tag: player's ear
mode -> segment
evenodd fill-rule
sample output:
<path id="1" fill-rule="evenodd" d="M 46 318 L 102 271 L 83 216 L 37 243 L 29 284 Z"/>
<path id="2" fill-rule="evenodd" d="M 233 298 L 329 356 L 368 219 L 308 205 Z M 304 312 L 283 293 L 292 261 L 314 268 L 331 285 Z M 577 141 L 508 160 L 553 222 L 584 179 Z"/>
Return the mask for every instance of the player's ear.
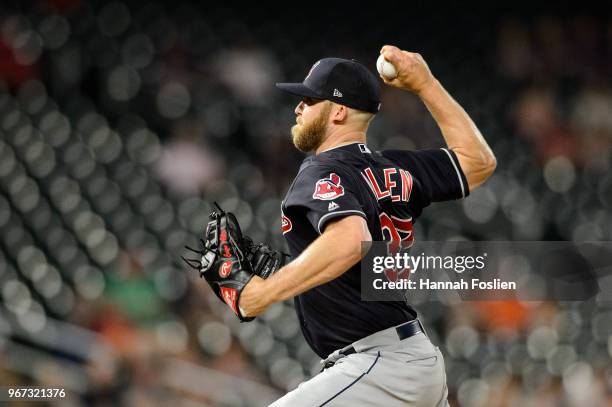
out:
<path id="1" fill-rule="evenodd" d="M 332 107 L 332 113 L 331 111 L 332 120 L 335 122 L 344 122 L 346 119 L 348 115 L 348 109 L 346 106 L 334 103 Z"/>

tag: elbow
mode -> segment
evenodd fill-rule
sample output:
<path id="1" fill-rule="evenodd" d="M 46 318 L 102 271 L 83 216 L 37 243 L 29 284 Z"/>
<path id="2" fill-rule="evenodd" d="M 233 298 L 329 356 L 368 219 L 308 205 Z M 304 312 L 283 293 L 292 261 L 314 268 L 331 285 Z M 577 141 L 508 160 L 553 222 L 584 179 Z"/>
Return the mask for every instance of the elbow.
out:
<path id="1" fill-rule="evenodd" d="M 371 246 L 372 241 L 372 237 L 368 228 L 364 220 L 360 225 L 359 229 L 355 234 L 356 236 L 357 246 L 356 250 L 353 250 L 352 255 L 356 258 L 356 262 L 361 260 L 369 250 Z"/>
<path id="2" fill-rule="evenodd" d="M 350 250 L 338 251 L 333 254 L 335 254 L 330 260 L 330 264 L 323 272 L 323 279 L 325 282 L 333 280 L 337 278 L 343 274 L 356 264 L 360 262 L 363 257 L 360 248 L 357 246 Z"/>
<path id="3" fill-rule="evenodd" d="M 474 160 L 465 166 L 464 172 L 468 181 L 469 190 L 472 191 L 482 185 L 494 172 L 497 167 L 497 161 L 493 153 L 489 152 L 489 154 L 483 155 L 477 162 Z"/>
<path id="4" fill-rule="evenodd" d="M 484 171 L 482 171 L 486 174 L 486 178 L 489 178 L 494 172 L 497 167 L 497 161 L 495 155 L 491 152 L 487 157 L 485 160 L 484 165 Z"/>
<path id="5" fill-rule="evenodd" d="M 370 234 L 366 229 L 366 233 L 359 235 L 355 235 L 350 239 L 350 243 L 346 244 L 344 250 L 340 250 L 336 252 L 335 266 L 331 271 L 331 279 L 336 278 L 360 262 L 368 251 L 370 247 L 372 239 Z"/>
<path id="6" fill-rule="evenodd" d="M 365 219 L 359 216 L 350 216 L 338 222 L 332 223 L 326 233 L 329 233 L 330 247 L 329 260 L 331 267 L 327 267 L 328 279 L 334 279 L 345 272 L 360 261 L 368 251 L 372 240 L 372 238 L 367 226 Z"/>
<path id="7" fill-rule="evenodd" d="M 368 251 L 371 245 L 372 239 L 369 231 L 366 227 L 365 229 L 355 230 L 350 240 L 351 242 L 345 246 L 345 250 L 343 250 L 339 257 L 341 257 L 340 262 L 343 263 L 345 268 L 347 269 L 351 267 L 362 260 L 362 259 Z"/>
<path id="8" fill-rule="evenodd" d="M 353 265 L 363 259 L 370 248 L 372 243 L 372 238 L 368 230 L 366 229 L 365 233 L 360 237 L 357 245 L 353 246 L 353 249 L 349 252 L 347 257 L 351 263 Z"/>
<path id="9" fill-rule="evenodd" d="M 497 166 L 497 160 L 494 154 L 488 145 L 486 145 L 481 147 L 476 153 L 472 155 L 471 165 L 475 171 L 481 174 L 485 174 L 488 176 L 492 175 L 495 170 Z"/>

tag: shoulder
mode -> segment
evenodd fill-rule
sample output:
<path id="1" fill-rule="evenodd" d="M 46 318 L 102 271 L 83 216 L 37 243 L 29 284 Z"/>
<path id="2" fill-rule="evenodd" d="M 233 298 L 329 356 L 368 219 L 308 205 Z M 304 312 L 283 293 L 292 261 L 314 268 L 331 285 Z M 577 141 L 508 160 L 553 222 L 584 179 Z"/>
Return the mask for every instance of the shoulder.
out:
<path id="1" fill-rule="evenodd" d="M 323 201 L 330 201 L 338 198 L 352 196 L 358 193 L 360 186 L 356 184 L 357 180 L 355 175 L 350 175 L 350 168 L 333 160 L 324 159 L 326 160 L 311 160 L 302 166 L 293 183 L 287 195 L 287 202 L 302 202 L 306 200 Z"/>
<path id="2" fill-rule="evenodd" d="M 324 158 L 317 158 L 310 161 L 301 167 L 299 172 L 295 180 L 298 184 L 310 182 L 328 178 L 344 177 L 348 179 L 348 168 L 338 160 L 328 157 Z"/>

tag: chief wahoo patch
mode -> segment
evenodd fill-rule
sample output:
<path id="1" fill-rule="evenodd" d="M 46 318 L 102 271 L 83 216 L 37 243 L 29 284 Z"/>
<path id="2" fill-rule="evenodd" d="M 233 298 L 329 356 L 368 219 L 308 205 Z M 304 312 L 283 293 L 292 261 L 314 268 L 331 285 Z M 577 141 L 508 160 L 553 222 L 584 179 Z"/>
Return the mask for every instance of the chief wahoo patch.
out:
<path id="1" fill-rule="evenodd" d="M 315 186 L 315 190 L 313 194 L 313 199 L 326 200 L 332 200 L 344 195 L 344 188 L 341 184 L 341 180 L 339 176 L 334 173 L 330 173 L 329 178 L 324 178 L 317 181 Z"/>

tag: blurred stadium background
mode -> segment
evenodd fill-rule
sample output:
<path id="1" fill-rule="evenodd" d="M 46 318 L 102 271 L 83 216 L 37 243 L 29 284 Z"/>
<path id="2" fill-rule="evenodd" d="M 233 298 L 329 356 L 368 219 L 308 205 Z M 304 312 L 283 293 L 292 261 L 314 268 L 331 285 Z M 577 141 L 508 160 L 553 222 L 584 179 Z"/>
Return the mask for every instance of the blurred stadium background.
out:
<path id="1" fill-rule="evenodd" d="M 496 175 L 464 201 L 433 205 L 416 224 L 418 240 L 461 238 L 480 240 L 612 240 L 612 19 L 609 12 L 544 11 L 490 15 L 456 9 L 347 10 L 347 6 L 285 10 L 197 2 L 46 0 L 1 5 L 0 15 L 0 385 L 62 386 L 73 395 L 62 405 L 115 406 L 264 406 L 319 371 L 319 361 L 303 340 L 291 302 L 276 305 L 251 324 L 240 324 L 180 260 L 184 244 L 193 243 L 206 221 L 213 200 L 236 212 L 248 235 L 282 248 L 279 203 L 303 156 L 292 148 L 289 133 L 296 101 L 274 90 L 273 82 L 302 79 L 314 61 L 325 56 L 355 57 L 374 70 L 379 48 L 387 42 L 422 53 L 435 74 L 477 122 L 499 160 Z M 451 406 L 612 406 L 612 304 L 594 299 L 582 302 L 416 303 L 432 339 L 445 353 Z M 414 96 L 386 88 L 381 112 L 370 127 L 369 143 L 372 148 L 423 148 L 440 146 L 443 140 L 423 105 Z"/>

